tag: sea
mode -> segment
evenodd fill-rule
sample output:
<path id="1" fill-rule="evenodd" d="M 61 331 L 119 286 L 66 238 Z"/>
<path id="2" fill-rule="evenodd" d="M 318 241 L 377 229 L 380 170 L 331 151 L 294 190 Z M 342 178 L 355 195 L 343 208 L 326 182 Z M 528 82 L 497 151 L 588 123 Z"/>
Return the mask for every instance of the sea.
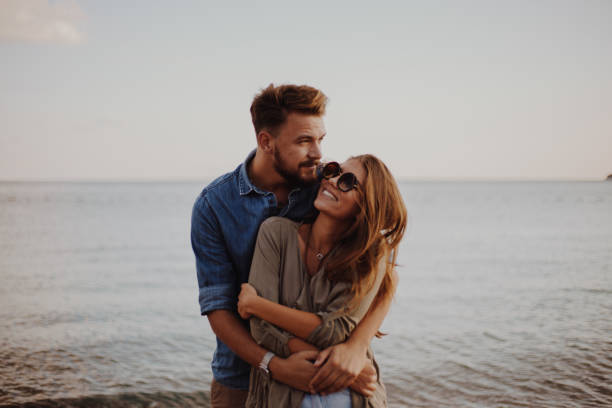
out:
<path id="1" fill-rule="evenodd" d="M 400 183 L 409 216 L 409 226 L 398 252 L 400 282 L 394 302 L 381 330 L 387 334 L 372 344 L 387 391 L 389 407 L 612 407 L 612 182 L 469 182 L 413 181 Z M 0 190 L 0 406 L 29 407 L 209 407 L 210 365 L 216 341 L 206 318 L 200 315 L 194 258 L 190 244 L 190 219 L 193 202 L 207 181 L 194 182 L 105 183 L 101 182 L 1 182 Z"/>

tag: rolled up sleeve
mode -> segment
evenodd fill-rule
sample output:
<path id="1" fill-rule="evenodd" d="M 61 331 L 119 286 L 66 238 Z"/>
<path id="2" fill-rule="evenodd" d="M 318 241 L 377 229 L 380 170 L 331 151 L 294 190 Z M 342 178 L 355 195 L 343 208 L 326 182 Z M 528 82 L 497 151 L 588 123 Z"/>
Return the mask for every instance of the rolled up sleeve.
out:
<path id="1" fill-rule="evenodd" d="M 351 297 L 348 285 L 337 284 L 330 295 L 330 301 L 325 310 L 316 313 L 321 319 L 321 324 L 314 329 L 308 337 L 306 341 L 321 349 L 346 341 L 360 319 L 347 309 L 347 305 L 350 301 Z"/>
<path id="2" fill-rule="evenodd" d="M 284 358 L 288 357 L 291 353 L 288 344 L 293 335 L 266 321 L 256 317 L 251 317 L 250 324 L 251 334 L 257 343 L 268 350 L 273 352 L 277 355 Z"/>
<path id="3" fill-rule="evenodd" d="M 233 269 L 221 231 L 218 220 L 207 200 L 205 195 L 200 195 L 194 204 L 191 222 L 191 242 L 196 261 L 197 278 L 199 290 L 199 301 L 201 314 L 204 315 L 212 311 L 221 309 L 235 311 L 237 310 L 237 279 Z"/>
<path id="4" fill-rule="evenodd" d="M 352 297 L 350 290 L 350 286 L 341 283 L 335 285 L 330 294 L 330 301 L 325 310 L 317 313 L 321 317 L 322 321 L 320 325 L 316 327 L 306 340 L 310 343 L 322 349 L 344 342 L 350 337 L 351 333 L 367 312 L 373 302 L 374 298 L 380 287 L 386 270 L 386 264 L 383 259 L 379 264 L 376 271 L 377 275 L 374 283 L 372 287 L 361 300 L 360 303 L 351 309 L 346 306 L 351 303 Z"/>

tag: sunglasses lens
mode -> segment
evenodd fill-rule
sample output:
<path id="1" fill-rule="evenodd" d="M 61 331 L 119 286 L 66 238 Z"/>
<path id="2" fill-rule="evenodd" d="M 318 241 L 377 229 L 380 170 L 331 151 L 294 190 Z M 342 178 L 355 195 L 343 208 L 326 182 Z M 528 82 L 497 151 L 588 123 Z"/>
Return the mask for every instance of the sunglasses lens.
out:
<path id="1" fill-rule="evenodd" d="M 322 170 L 322 175 L 325 179 L 329 179 L 334 177 L 338 175 L 340 172 L 340 165 L 336 162 L 330 162 L 325 165 Z"/>
<path id="2" fill-rule="evenodd" d="M 350 191 L 352 189 L 356 186 L 357 182 L 355 175 L 352 173 L 345 173 L 338 179 L 337 184 L 337 186 L 341 191 L 346 192 Z"/>

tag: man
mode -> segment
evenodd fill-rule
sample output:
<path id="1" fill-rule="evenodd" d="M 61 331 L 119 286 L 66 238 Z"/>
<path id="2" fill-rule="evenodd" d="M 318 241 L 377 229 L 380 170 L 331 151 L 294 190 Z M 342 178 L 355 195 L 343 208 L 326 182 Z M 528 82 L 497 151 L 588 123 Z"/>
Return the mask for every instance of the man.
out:
<path id="1" fill-rule="evenodd" d="M 211 389 L 211 402 L 213 407 L 243 407 L 248 388 L 250 365 L 268 371 L 275 380 L 305 391 L 330 393 L 350 385 L 364 395 L 371 391 L 377 374 L 365 356 L 367 348 L 388 310 L 389 303 L 384 303 L 371 310 L 357 327 L 348 341 L 320 352 L 299 352 L 285 359 L 272 355 L 253 340 L 248 331 L 248 323 L 237 315 L 237 298 L 241 284 L 247 281 L 259 225 L 269 216 L 281 216 L 300 221 L 312 212 L 312 204 L 317 191 L 316 167 L 321 158 L 321 144 L 326 133 L 323 121 L 327 98 L 320 90 L 307 86 L 284 85 L 278 86 L 270 85 L 255 97 L 251 106 L 251 114 L 258 146 L 236 170 L 219 177 L 204 189 L 193 206 L 191 239 L 196 261 L 201 314 L 207 316 L 210 324 L 217 337 L 217 346 L 212 361 L 213 379 Z"/>

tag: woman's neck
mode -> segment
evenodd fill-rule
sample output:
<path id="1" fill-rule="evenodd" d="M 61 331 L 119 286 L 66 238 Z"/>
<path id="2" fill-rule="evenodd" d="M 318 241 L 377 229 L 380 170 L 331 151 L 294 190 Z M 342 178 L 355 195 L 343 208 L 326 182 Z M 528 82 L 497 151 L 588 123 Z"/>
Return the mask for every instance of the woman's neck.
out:
<path id="1" fill-rule="evenodd" d="M 310 245 L 312 248 L 325 254 L 330 251 L 344 233 L 350 226 L 350 221 L 337 219 L 329 217 L 322 213 L 320 213 L 312 224 L 310 236 Z"/>

